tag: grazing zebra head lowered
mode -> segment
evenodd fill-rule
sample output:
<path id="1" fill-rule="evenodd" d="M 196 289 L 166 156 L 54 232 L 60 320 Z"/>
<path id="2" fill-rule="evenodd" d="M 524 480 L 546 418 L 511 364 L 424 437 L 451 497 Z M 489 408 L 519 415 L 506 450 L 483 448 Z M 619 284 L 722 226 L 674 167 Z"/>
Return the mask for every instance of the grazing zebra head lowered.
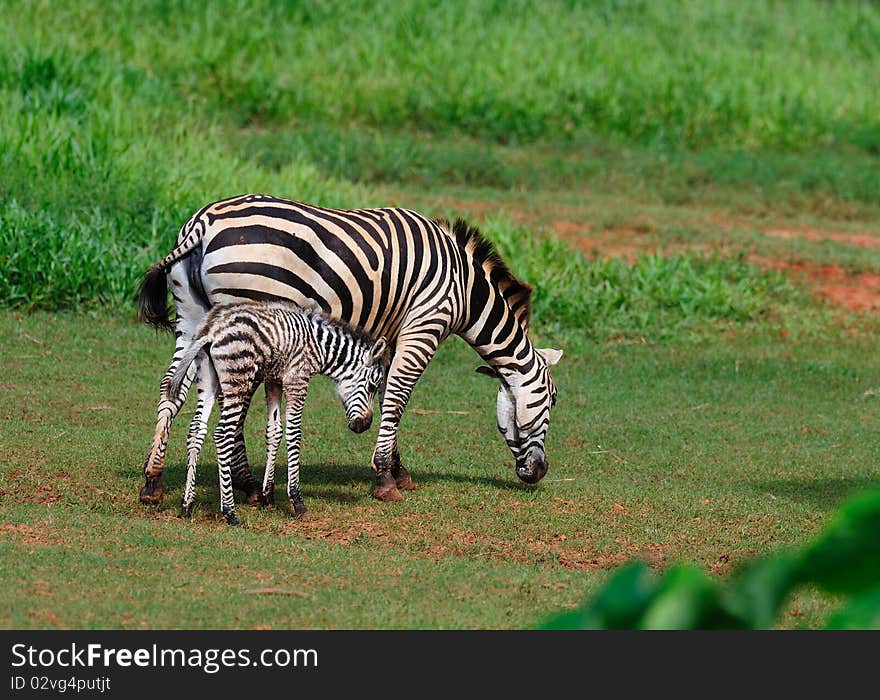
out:
<path id="1" fill-rule="evenodd" d="M 479 366 L 477 372 L 499 379 L 500 383 L 497 399 L 497 427 L 515 457 L 515 470 L 520 479 L 533 485 L 542 479 L 548 468 L 544 445 L 549 424 L 551 408 L 556 404 L 557 389 L 549 373 L 549 366 L 555 365 L 563 355 L 562 349 L 536 349 L 536 360 L 532 371 L 523 382 L 520 374 L 513 375 L 513 381 L 495 367 Z"/>
<path id="2" fill-rule="evenodd" d="M 211 309 L 171 378 L 170 395 L 175 397 L 180 394 L 192 363 L 200 353 L 207 353 L 207 362 L 200 360 L 200 371 L 213 373 L 220 403 L 221 416 L 215 432 L 221 495 L 221 509 L 230 524 L 237 524 L 232 493 L 231 467 L 237 435 L 241 430 L 253 393 L 260 383 L 267 384 L 267 398 L 276 394 L 278 401 L 270 400 L 269 426 L 267 430 L 267 468 L 262 494 L 270 501 L 274 488 L 274 458 L 280 436 L 279 397 L 275 387 L 282 389 L 287 399 L 286 430 L 288 453 L 288 494 L 298 515 L 305 512 L 299 488 L 299 464 L 302 410 L 309 380 L 317 373 L 332 377 L 353 431 L 361 432 L 369 427 L 372 419 L 374 396 L 384 378 L 386 342 L 384 338 L 374 341 L 364 333 L 329 319 L 319 312 L 304 310 L 290 303 L 241 302 L 215 306 Z M 188 470 L 183 506 L 184 516 L 191 512 L 194 489 L 194 463 Z M 273 429 L 273 421 L 278 421 L 278 430 Z"/>

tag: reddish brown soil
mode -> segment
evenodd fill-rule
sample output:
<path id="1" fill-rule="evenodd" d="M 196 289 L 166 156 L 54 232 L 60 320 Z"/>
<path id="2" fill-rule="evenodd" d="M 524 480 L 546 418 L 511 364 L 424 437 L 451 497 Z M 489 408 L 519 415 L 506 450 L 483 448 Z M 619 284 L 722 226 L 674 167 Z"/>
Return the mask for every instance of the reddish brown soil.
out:
<path id="1" fill-rule="evenodd" d="M 693 244 L 673 243 L 663 243 L 658 241 L 652 226 L 647 223 L 631 227 L 597 230 L 588 224 L 562 219 L 551 222 L 551 228 L 564 238 L 570 241 L 591 258 L 600 258 L 621 257 L 632 263 L 638 255 L 659 252 L 665 254 L 690 250 L 709 251 L 709 246 Z"/>
<path id="2" fill-rule="evenodd" d="M 869 234 L 853 233 L 823 230 L 808 228 L 800 229 L 771 229 L 764 231 L 765 235 L 776 238 L 789 239 L 801 239 L 816 242 L 828 240 L 871 249 L 880 249 L 880 237 Z"/>
<path id="3" fill-rule="evenodd" d="M 850 311 L 861 312 L 880 310 L 880 274 L 869 272 L 850 272 L 841 266 L 802 261 L 773 260 L 751 256 L 750 261 L 768 268 L 780 270 L 811 286 L 819 297 Z M 640 254 L 660 252 L 665 254 L 687 250 L 710 251 L 710 246 L 677 244 L 661 245 L 648 231 L 628 228 L 595 232 L 586 226 L 567 221 L 555 221 L 552 226 L 559 234 L 575 243 L 589 257 L 622 257 L 630 261 Z M 871 235 L 809 229 L 769 229 L 764 234 L 778 238 L 801 238 L 812 241 L 830 240 L 860 247 L 880 249 L 880 238 Z"/>
<path id="4" fill-rule="evenodd" d="M 875 311 L 880 309 L 880 274 L 868 272 L 851 273 L 839 265 L 810 263 L 801 261 L 793 262 L 752 258 L 753 262 L 769 268 L 783 271 L 810 284 L 821 298 L 851 311 Z"/>
<path id="5" fill-rule="evenodd" d="M 504 209 L 513 222 L 530 225 L 546 226 L 571 242 L 591 258 L 621 257 L 631 261 L 638 255 L 658 252 L 664 254 L 691 250 L 712 251 L 712 246 L 689 243 L 665 243 L 656 236 L 656 225 L 648 218 L 636 218 L 634 225 L 610 228 L 599 228 L 581 218 L 584 212 L 574 205 L 554 205 L 551 215 L 546 207 L 531 208 L 525 204 Z M 865 272 L 851 272 L 839 266 L 805 261 L 769 260 L 754 256 L 749 259 L 756 264 L 783 271 L 813 288 L 818 297 L 849 311 L 868 312 L 880 309 L 880 274 Z M 863 248 L 880 249 L 880 234 L 858 233 L 793 225 L 761 228 L 766 236 L 779 239 L 801 239 L 813 242 L 830 241 Z M 477 216 L 493 214 L 501 208 L 498 203 L 471 199 L 442 198 L 443 205 L 470 212 Z M 725 229 L 757 229 L 753 221 L 735 221 L 720 214 L 712 214 L 694 225 L 708 225 Z"/>
<path id="6" fill-rule="evenodd" d="M 26 546 L 30 548 L 37 547 L 51 546 L 57 542 L 54 530 L 51 531 L 44 527 L 33 526 L 22 523 L 19 524 L 4 522 L 0 524 L 0 536 L 6 536 L 10 537 L 18 543 Z"/>

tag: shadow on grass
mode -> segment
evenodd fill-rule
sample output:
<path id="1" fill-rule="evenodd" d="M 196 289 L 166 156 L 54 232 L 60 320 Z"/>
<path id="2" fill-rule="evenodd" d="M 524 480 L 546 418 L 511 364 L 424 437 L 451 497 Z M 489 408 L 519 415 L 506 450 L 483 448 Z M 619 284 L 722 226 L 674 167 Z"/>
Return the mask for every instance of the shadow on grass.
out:
<path id="1" fill-rule="evenodd" d="M 344 484 L 363 484 L 365 492 L 369 492 L 375 484 L 370 466 L 360 465 L 332 464 L 330 465 L 310 465 L 303 468 L 303 490 L 310 490 L 315 496 L 332 500 L 351 501 L 357 500 L 356 496 L 340 493 L 335 487 Z M 487 487 L 503 491 L 524 492 L 531 491 L 535 488 L 520 481 L 511 473 L 511 478 L 455 473 L 442 473 L 427 471 L 422 472 L 416 469 L 411 472 L 414 481 L 419 488 L 435 484 L 439 485 L 453 483 Z"/>
<path id="2" fill-rule="evenodd" d="M 304 496 L 343 503 L 355 503 L 370 493 L 375 482 L 369 465 L 353 464 L 305 464 L 301 470 L 301 485 Z M 422 488 L 434 484 L 439 485 L 453 483 L 485 487 L 504 491 L 520 493 L 533 491 L 536 487 L 521 482 L 511 471 L 510 477 L 503 476 L 495 477 L 454 473 L 420 472 L 416 470 L 411 474 L 418 488 Z M 164 476 L 166 487 L 169 491 L 181 489 L 185 480 L 186 468 L 184 464 L 172 464 L 165 467 Z M 196 484 L 205 487 L 218 488 L 217 464 L 207 463 L 199 465 Z M 276 501 L 283 496 L 283 487 L 286 482 L 286 466 L 279 463 L 276 467 Z M 256 479 L 262 483 L 263 467 L 252 467 Z M 363 493 L 353 493 L 347 487 L 357 488 Z M 241 500 L 241 493 L 236 491 L 236 502 Z"/>
<path id="3" fill-rule="evenodd" d="M 795 502 L 804 501 L 831 506 L 836 505 L 850 495 L 863 490 L 880 488 L 880 476 L 873 478 L 865 476 L 846 476 L 842 477 L 808 478 L 810 477 L 774 479 L 751 482 L 750 486 L 753 490 L 771 494 L 778 497 L 782 497 Z"/>

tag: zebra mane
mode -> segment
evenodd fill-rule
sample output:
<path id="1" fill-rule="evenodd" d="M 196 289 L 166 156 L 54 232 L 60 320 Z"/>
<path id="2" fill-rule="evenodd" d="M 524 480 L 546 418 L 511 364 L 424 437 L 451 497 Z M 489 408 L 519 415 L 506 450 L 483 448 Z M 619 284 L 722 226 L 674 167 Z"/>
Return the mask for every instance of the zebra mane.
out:
<path id="1" fill-rule="evenodd" d="M 518 279 L 499 255 L 492 241 L 486 238 L 476 226 L 471 226 L 461 218 L 457 218 L 451 227 L 446 219 L 435 219 L 435 223 L 450 232 L 460 246 L 471 253 L 475 262 L 481 265 L 488 271 L 490 280 L 496 284 L 502 296 L 507 302 L 523 329 L 528 329 L 530 322 L 532 286 Z"/>

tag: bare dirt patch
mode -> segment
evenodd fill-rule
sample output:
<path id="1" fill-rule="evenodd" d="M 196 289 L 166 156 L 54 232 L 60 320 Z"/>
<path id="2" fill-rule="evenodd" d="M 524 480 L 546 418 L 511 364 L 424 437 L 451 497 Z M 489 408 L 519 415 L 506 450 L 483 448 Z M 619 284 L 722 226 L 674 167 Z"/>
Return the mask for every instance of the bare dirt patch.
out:
<path id="1" fill-rule="evenodd" d="M 9 537 L 17 543 L 31 548 L 35 546 L 42 547 L 50 546 L 56 544 L 57 538 L 53 530 L 44 525 L 36 526 L 23 523 L 6 523 L 0 523 L 0 536 Z"/>
<path id="2" fill-rule="evenodd" d="M 691 243 L 667 242 L 658 239 L 649 228 L 608 228 L 600 230 L 593 230 L 587 225 L 578 225 L 569 221 L 555 221 L 552 225 L 553 230 L 580 250 L 589 258 L 623 258 L 632 264 L 639 255 L 647 255 L 658 253 L 665 255 L 673 253 L 696 251 L 711 252 L 711 246 Z"/>
<path id="3" fill-rule="evenodd" d="M 591 233 L 574 237 L 570 234 L 561 234 L 572 242 L 589 257 L 609 258 L 614 257 L 622 257 L 632 263 L 638 255 L 656 253 L 660 247 L 656 240 L 650 239 L 645 233 L 632 229 L 619 229 Z M 554 229 L 559 231 L 555 224 Z"/>
<path id="4" fill-rule="evenodd" d="M 855 312 L 867 312 L 880 310 L 880 274 L 871 272 L 852 272 L 839 265 L 765 258 L 750 256 L 749 261 L 766 268 L 779 270 L 814 289 L 818 297 L 836 306 Z M 621 257 L 632 263 L 639 255 L 659 253 L 665 255 L 673 253 L 695 251 L 710 253 L 714 250 L 709 244 L 689 243 L 664 243 L 645 228 L 623 228 L 594 231 L 590 225 L 563 220 L 553 222 L 552 229 L 571 242 L 589 257 L 609 258 Z M 880 249 L 880 236 L 805 228 L 801 229 L 768 229 L 763 232 L 769 237 L 789 239 L 802 239 L 814 242 L 828 240 L 869 249 Z"/>
<path id="5" fill-rule="evenodd" d="M 15 495 L 17 501 L 27 503 L 42 505 L 54 505 L 62 500 L 64 491 L 60 487 L 66 488 L 69 481 L 69 475 L 64 472 L 53 473 L 51 483 L 41 481 L 46 476 L 46 461 L 44 457 L 38 457 L 25 469 L 17 469 L 9 473 L 9 488 L 6 493 Z"/>
<path id="6" fill-rule="evenodd" d="M 291 521 L 285 528 L 285 534 L 296 534 L 307 539 L 324 539 L 345 545 L 356 543 L 363 543 L 367 541 L 391 544 L 404 538 L 407 530 L 407 516 L 394 523 L 378 522 L 372 518 L 372 513 L 367 509 L 360 508 L 353 511 L 345 523 L 329 515 L 316 515 L 308 514 L 304 519 Z M 420 517 L 424 519 L 426 517 L 423 513 Z"/>
<path id="7" fill-rule="evenodd" d="M 880 249 L 880 236 L 863 233 L 855 233 L 809 228 L 794 229 L 790 228 L 780 228 L 778 229 L 768 229 L 764 231 L 765 235 L 775 238 L 786 239 L 800 239 L 813 242 L 832 241 L 865 248 Z"/>
<path id="8" fill-rule="evenodd" d="M 284 528 L 286 533 L 309 539 L 322 539 L 344 546 L 396 547 L 407 546 L 414 554 L 432 558 L 461 557 L 522 563 L 544 567 L 562 566 L 568 569 L 584 571 L 614 568 L 634 556 L 639 556 L 653 565 L 662 565 L 668 544 L 659 544 L 642 547 L 623 540 L 611 551 L 598 548 L 574 532 L 510 538 L 444 523 L 437 524 L 431 513 L 407 514 L 394 519 L 375 519 L 375 514 L 368 508 L 356 508 L 344 522 L 331 515 L 310 515 L 301 521 L 292 521 Z M 532 507 L 529 503 L 507 501 L 503 510 Z M 288 588 L 277 583 L 262 582 L 263 587 L 273 590 L 277 587 Z M 558 505 L 565 507 L 570 504 L 561 500 Z M 302 587 L 292 586 L 297 591 Z"/>
<path id="9" fill-rule="evenodd" d="M 816 290 L 817 295 L 833 304 L 855 312 L 875 311 L 880 309 L 880 274 L 869 272 L 851 273 L 840 265 L 811 263 L 802 261 L 769 260 L 755 256 L 749 259 L 754 263 L 770 269 L 780 270 L 793 277 L 807 283 Z"/>
<path id="10" fill-rule="evenodd" d="M 64 626 L 64 623 L 60 617 L 51 610 L 43 609 L 32 609 L 27 612 L 27 617 L 34 622 L 40 627 L 51 627 L 60 628 Z"/>

